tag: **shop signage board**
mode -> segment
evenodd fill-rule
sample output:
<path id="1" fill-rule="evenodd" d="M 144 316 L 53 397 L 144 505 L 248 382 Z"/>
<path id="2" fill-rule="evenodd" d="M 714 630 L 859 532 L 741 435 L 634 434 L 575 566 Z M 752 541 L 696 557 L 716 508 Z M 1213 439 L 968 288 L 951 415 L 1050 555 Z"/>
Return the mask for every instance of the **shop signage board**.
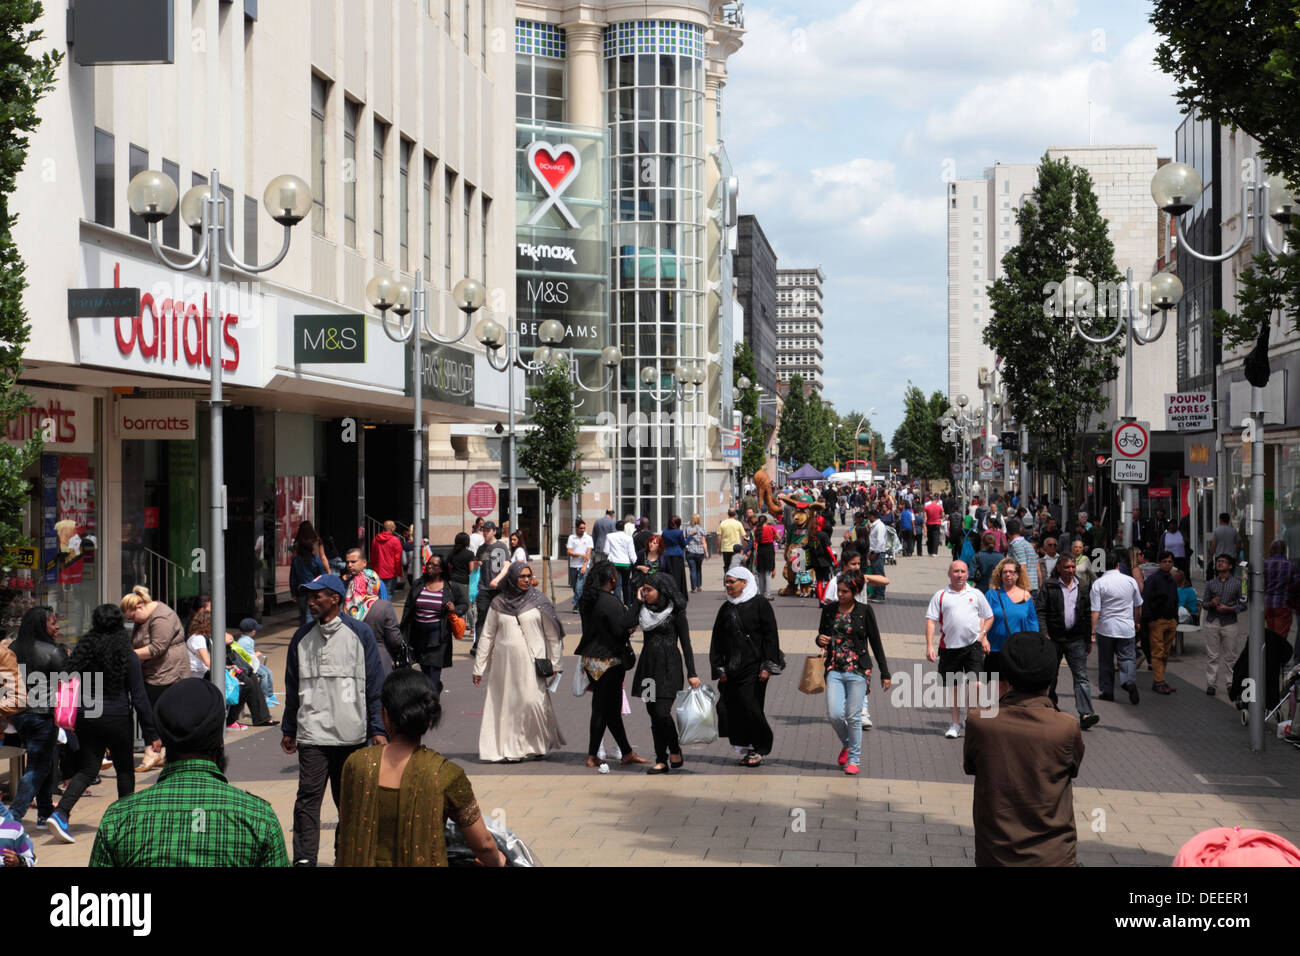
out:
<path id="1" fill-rule="evenodd" d="M 68 289 L 68 318 L 99 317 L 113 317 L 119 315 L 135 315 L 140 309 L 141 292 L 139 288 L 88 288 L 88 289 Z"/>
<path id="2" fill-rule="evenodd" d="M 422 401 L 437 401 L 472 407 L 475 402 L 475 357 L 473 353 L 446 345 L 433 345 L 427 341 L 422 344 L 421 355 L 422 379 Z M 410 349 L 406 348 L 404 359 L 404 395 L 413 396 Z"/>
<path id="3" fill-rule="evenodd" d="M 345 314 L 341 315 L 294 315 L 294 364 L 362 363 L 366 361 L 365 315 L 360 314 Z"/>
<path id="4" fill-rule="evenodd" d="M 44 452 L 91 454 L 95 449 L 94 396 L 71 391 L 22 386 L 33 401 L 21 415 L 9 422 L 4 439 L 7 444 L 20 444 L 37 434 L 44 438 Z"/>
<path id="5" fill-rule="evenodd" d="M 733 429 L 723 430 L 722 439 L 722 452 L 724 461 L 729 462 L 733 467 L 739 465 L 742 459 L 741 434 Z"/>
<path id="6" fill-rule="evenodd" d="M 81 249 L 86 284 L 115 289 L 141 289 L 138 308 L 133 312 L 75 319 L 79 363 L 126 373 L 141 373 L 204 381 L 210 380 L 212 353 L 209 284 L 199 276 L 174 272 L 155 262 L 131 257 L 83 242 Z M 256 291 L 257 287 L 234 281 L 222 284 L 220 334 L 216 349 L 226 384 L 262 387 L 262 334 L 267 323 L 275 319 L 275 297 Z"/>
<path id="7" fill-rule="evenodd" d="M 1166 429 L 1174 431 L 1199 431 L 1213 428 L 1213 400 L 1211 392 L 1206 391 L 1183 393 L 1169 393 L 1165 395 Z"/>
<path id="8" fill-rule="evenodd" d="M 1150 447 L 1151 443 L 1149 423 L 1129 420 L 1115 423 L 1112 432 L 1112 477 L 1115 482 L 1125 483 L 1146 484 L 1149 479 Z"/>
<path id="9" fill-rule="evenodd" d="M 1147 492 L 1148 497 L 1153 498 L 1172 498 L 1172 489 L 1166 487 L 1158 488 L 1154 487 L 1148 489 Z"/>
<path id="10" fill-rule="evenodd" d="M 116 419 L 118 436 L 124 440 L 194 440 L 196 436 L 195 429 L 195 402 L 182 399 L 122 399 L 117 404 Z"/>
<path id="11" fill-rule="evenodd" d="M 489 515 L 496 509 L 497 501 L 497 494 L 493 485 L 485 481 L 478 481 L 471 486 L 467 493 L 467 507 L 470 512 L 477 517 L 485 517 Z"/>

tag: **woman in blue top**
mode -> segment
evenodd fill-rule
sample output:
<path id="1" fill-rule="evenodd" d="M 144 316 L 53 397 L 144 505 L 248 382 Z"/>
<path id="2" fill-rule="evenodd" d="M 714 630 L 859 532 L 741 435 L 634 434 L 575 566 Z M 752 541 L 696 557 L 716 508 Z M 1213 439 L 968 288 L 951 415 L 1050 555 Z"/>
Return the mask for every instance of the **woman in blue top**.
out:
<path id="1" fill-rule="evenodd" d="M 985 669 L 988 674 L 995 675 L 1000 672 L 1000 652 L 1003 645 L 1010 636 L 1021 631 L 1039 632 L 1040 628 L 1030 589 L 1027 568 L 1010 556 L 998 563 L 994 571 L 987 594 L 988 603 L 993 612 L 994 622 L 987 635 L 991 652 L 985 655 Z"/>
<path id="2" fill-rule="evenodd" d="M 686 603 L 688 591 L 686 584 L 685 554 L 686 540 L 682 528 L 682 518 L 675 515 L 670 518 L 669 525 L 662 533 L 664 547 L 663 560 L 664 569 L 677 585 L 679 595 L 683 596 L 683 603 Z"/>

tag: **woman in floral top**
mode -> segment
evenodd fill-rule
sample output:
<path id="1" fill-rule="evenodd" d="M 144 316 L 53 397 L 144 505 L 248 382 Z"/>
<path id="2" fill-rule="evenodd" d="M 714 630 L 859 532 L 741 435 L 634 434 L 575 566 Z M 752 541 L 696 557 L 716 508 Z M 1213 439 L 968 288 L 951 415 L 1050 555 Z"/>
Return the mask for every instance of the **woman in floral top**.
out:
<path id="1" fill-rule="evenodd" d="M 860 766 L 862 728 L 860 715 L 871 674 L 871 654 L 874 653 L 880 667 L 883 688 L 887 690 L 891 686 L 890 674 L 872 607 L 855 600 L 866 584 L 860 570 L 841 574 L 837 583 L 837 602 L 825 605 L 822 612 L 816 643 L 825 652 L 827 709 L 831 725 L 842 745 L 837 763 L 848 775 L 858 775 Z"/>

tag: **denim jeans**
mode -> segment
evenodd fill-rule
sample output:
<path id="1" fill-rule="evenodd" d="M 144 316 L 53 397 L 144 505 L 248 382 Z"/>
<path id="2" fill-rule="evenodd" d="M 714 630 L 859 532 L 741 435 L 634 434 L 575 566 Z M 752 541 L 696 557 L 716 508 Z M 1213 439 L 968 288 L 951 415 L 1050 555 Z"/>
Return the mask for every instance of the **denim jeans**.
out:
<path id="1" fill-rule="evenodd" d="M 21 713 L 11 718 L 11 722 L 22 738 L 26 754 L 26 769 L 19 783 L 11 809 L 15 819 L 21 822 L 35 796 L 38 808 L 38 818 L 43 819 L 53 813 L 54 805 L 52 797 L 54 765 L 57 754 L 57 729 L 52 716 L 40 716 L 27 713 Z"/>
<path id="2" fill-rule="evenodd" d="M 690 573 L 690 585 L 692 589 L 699 589 L 702 585 L 702 565 L 704 558 L 703 552 L 693 552 L 687 551 L 686 558 Z"/>
<path id="3" fill-rule="evenodd" d="M 885 572 L 884 563 L 884 553 L 877 553 L 870 565 L 867 573 L 875 575 L 884 576 Z M 879 585 L 872 585 L 872 592 L 874 596 L 884 598 L 886 591 L 886 587 Z"/>
<path id="4" fill-rule="evenodd" d="M 843 746 L 849 749 L 849 763 L 860 766 L 862 733 L 861 716 L 866 689 L 866 678 L 860 674 L 830 670 L 825 674 L 827 709 L 832 728 Z"/>
<path id="5" fill-rule="evenodd" d="M 1080 716 L 1094 712 L 1090 694 L 1090 684 L 1086 667 L 1088 653 L 1087 648 L 1088 641 L 1084 639 L 1066 643 L 1057 641 L 1053 642 L 1058 658 L 1058 668 L 1049 695 L 1055 705 L 1057 701 L 1057 677 L 1059 677 L 1059 663 L 1062 658 L 1066 661 L 1071 674 L 1077 714 Z"/>
<path id="6" fill-rule="evenodd" d="M 1099 686 L 1102 694 L 1113 695 L 1115 682 L 1114 665 L 1118 661 L 1121 685 L 1136 681 L 1135 648 L 1135 638 L 1113 637 L 1097 634 L 1096 638 L 1098 651 Z"/>
<path id="7" fill-rule="evenodd" d="M 273 675 L 270 669 L 263 663 L 257 672 L 257 676 L 260 682 L 264 696 L 268 699 L 274 697 L 273 682 Z"/>
<path id="8" fill-rule="evenodd" d="M 569 568 L 570 583 L 573 594 L 573 606 L 576 608 L 584 586 L 587 573 L 574 568 Z"/>

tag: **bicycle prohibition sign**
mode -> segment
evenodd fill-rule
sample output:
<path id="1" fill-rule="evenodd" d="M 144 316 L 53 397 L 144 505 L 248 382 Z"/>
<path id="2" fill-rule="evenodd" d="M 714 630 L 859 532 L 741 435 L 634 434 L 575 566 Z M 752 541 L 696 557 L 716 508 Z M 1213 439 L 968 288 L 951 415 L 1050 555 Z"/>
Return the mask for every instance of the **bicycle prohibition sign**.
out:
<path id="1" fill-rule="evenodd" d="M 1146 456 L 1150 440 L 1148 429 L 1141 423 L 1129 421 L 1119 424 L 1115 429 L 1113 441 L 1115 453 L 1120 456 L 1127 458 L 1142 458 Z"/>

